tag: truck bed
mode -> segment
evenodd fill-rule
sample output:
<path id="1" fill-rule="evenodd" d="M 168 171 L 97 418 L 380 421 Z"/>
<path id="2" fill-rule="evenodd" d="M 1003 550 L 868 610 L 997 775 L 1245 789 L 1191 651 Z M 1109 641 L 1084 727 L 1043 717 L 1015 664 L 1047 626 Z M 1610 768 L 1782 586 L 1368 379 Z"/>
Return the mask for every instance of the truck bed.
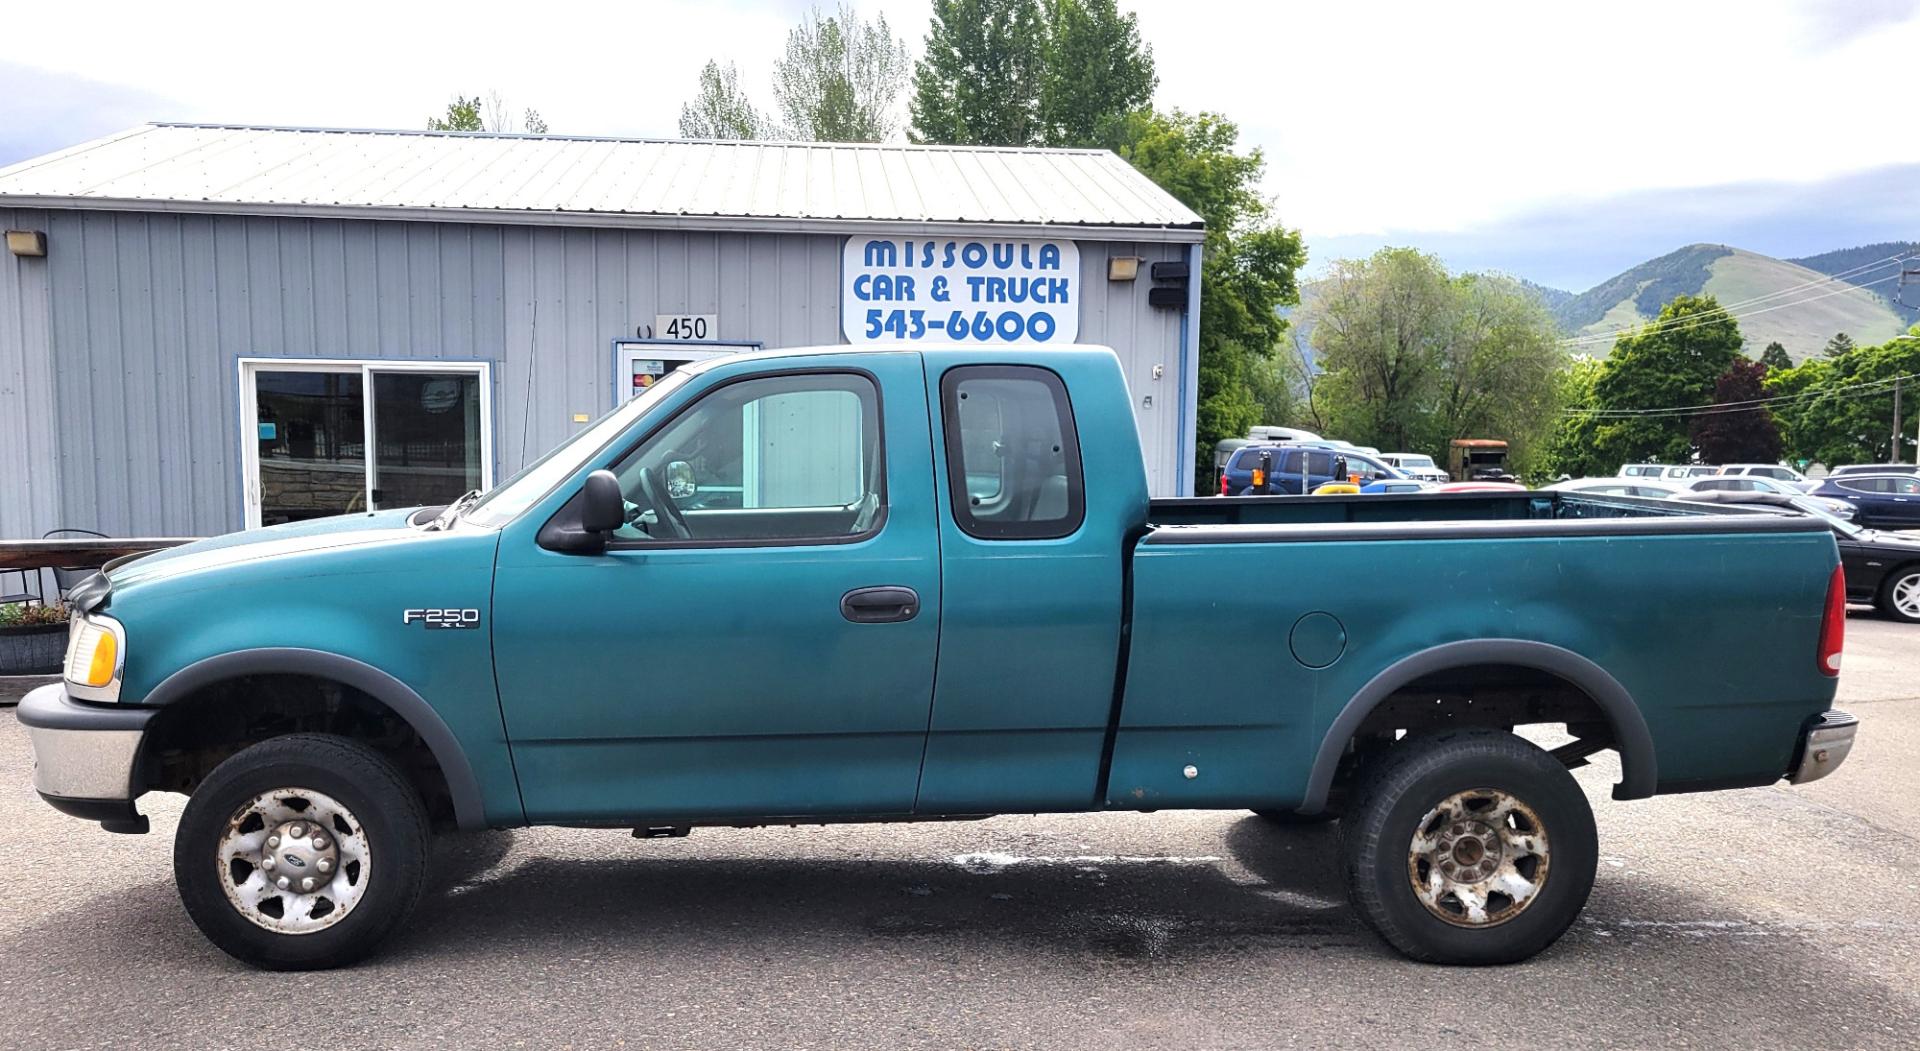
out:
<path id="1" fill-rule="evenodd" d="M 1487 664 L 1538 682 L 1546 664 L 1515 662 L 1513 652 L 1549 653 L 1551 659 L 1603 670 L 1638 707 L 1660 750 L 1630 794 L 1772 782 L 1787 769 L 1800 726 L 1829 707 L 1834 686 L 1815 666 L 1823 600 L 1838 557 L 1830 531 L 1816 519 L 1689 503 L 1541 492 L 1391 496 L 1204 498 L 1155 501 L 1130 565 L 1130 647 L 1108 790 L 1110 806 L 1209 806 L 1265 788 L 1267 805 L 1286 808 L 1307 799 L 1316 749 L 1352 698 L 1439 648 L 1484 647 Z M 1665 743 L 1717 741 L 1713 750 Z"/>

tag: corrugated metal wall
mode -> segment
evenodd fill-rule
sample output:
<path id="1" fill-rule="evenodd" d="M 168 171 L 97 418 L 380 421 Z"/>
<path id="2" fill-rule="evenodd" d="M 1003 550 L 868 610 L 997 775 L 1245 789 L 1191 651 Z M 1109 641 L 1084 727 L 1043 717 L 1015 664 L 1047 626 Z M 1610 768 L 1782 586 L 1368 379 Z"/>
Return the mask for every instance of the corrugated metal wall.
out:
<path id="1" fill-rule="evenodd" d="M 206 535 L 243 525 L 237 362 L 242 356 L 494 361 L 495 478 L 503 477 L 574 430 L 573 414 L 597 415 L 612 404 L 615 364 L 610 344 L 664 313 L 717 313 L 721 340 L 758 341 L 770 347 L 840 343 L 840 237 L 788 234 L 690 233 L 89 211 L 0 211 L 0 226 L 47 231 L 49 257 L 0 261 L 0 536 L 27 536 L 65 525 L 123 535 Z M 1178 485 L 1179 314 L 1146 307 L 1146 281 L 1108 283 L 1107 257 L 1183 258 L 1184 245 L 1083 242 L 1080 341 L 1109 344 L 1122 353 L 1147 447 L 1153 492 L 1172 493 Z"/>

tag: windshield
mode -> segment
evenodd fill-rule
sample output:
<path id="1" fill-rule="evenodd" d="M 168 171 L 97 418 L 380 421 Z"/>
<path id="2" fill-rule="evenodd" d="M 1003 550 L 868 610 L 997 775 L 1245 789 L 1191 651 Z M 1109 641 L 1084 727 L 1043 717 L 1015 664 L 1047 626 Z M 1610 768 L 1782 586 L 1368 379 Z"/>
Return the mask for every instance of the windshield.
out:
<path id="1" fill-rule="evenodd" d="M 481 497 L 469 513 L 468 520 L 480 525 L 495 526 L 503 524 L 527 509 L 578 469 L 582 462 L 610 442 L 666 395 L 688 381 L 689 372 L 674 371 L 623 405 L 616 407 Z"/>
<path id="2" fill-rule="evenodd" d="M 1412 468 L 1434 468 L 1434 462 L 1430 457 L 1422 455 L 1402 455 L 1397 458 L 1401 467 Z"/>

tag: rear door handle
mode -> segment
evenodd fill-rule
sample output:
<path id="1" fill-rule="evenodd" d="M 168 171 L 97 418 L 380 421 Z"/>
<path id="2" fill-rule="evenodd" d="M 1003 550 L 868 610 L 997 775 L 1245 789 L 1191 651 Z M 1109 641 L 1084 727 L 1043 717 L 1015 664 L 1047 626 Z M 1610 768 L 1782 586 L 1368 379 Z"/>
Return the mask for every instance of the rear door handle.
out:
<path id="1" fill-rule="evenodd" d="M 913 589 L 900 586 L 875 586 L 851 590 L 843 595 L 840 606 L 843 617 L 853 623 L 893 623 L 910 621 L 917 615 L 920 605 L 918 595 Z"/>

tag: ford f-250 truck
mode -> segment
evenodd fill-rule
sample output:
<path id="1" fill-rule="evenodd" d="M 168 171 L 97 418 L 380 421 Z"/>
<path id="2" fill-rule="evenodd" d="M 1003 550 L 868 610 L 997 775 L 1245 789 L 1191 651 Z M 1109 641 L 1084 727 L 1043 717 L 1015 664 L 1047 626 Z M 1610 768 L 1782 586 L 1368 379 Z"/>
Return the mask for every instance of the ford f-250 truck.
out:
<path id="1" fill-rule="evenodd" d="M 692 826 L 973 817 L 1011 813 L 1246 808 L 1280 822 L 1339 817 L 1353 904 L 1384 940 L 1415 960 L 1482 964 L 1526 959 L 1563 933 L 1587 900 L 1598 860 L 1594 816 L 1568 770 L 1604 748 L 1619 753 L 1618 799 L 1814 779 L 1842 762 L 1855 720 L 1832 710 L 1844 618 L 1836 545 L 1823 523 L 1735 509 L 1530 492 L 1444 496 L 1149 500 L 1128 391 L 1115 357 L 1099 349 L 825 349 L 714 358 L 676 372 L 497 487 L 442 508 L 389 511 L 248 531 L 110 564 L 71 594 L 76 614 L 64 679 L 23 699 L 38 791 L 55 807 L 118 831 L 145 831 L 143 792 L 187 792 L 173 851 L 177 887 L 195 924 L 227 953 L 267 968 L 320 968 L 356 959 L 403 922 L 420 893 L 432 829 L 559 824 L 677 835 Z M 1563 726 L 1566 743 L 1547 751 L 1514 730 Z M 1257 628 L 1255 650 L 1221 644 Z"/>

